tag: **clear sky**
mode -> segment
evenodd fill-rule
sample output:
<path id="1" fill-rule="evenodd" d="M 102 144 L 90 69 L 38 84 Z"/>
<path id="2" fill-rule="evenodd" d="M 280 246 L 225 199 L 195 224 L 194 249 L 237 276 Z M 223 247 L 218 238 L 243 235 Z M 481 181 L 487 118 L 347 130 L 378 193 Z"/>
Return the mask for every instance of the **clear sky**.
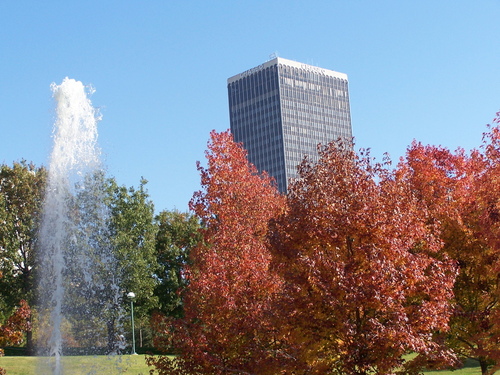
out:
<path id="1" fill-rule="evenodd" d="M 200 187 L 196 161 L 203 160 L 210 130 L 228 130 L 229 122 L 226 81 L 229 77 L 265 62 L 271 54 L 348 74 L 353 131 L 358 148 L 370 148 L 378 160 L 385 151 L 397 162 L 413 139 L 454 149 L 459 146 L 469 149 L 480 145 L 482 135 L 500 107 L 500 0 L 351 0 L 175 1 L 169 0 L 129 1 L 125 0 L 43 1 L 0 1 L 0 163 L 8 164 L 23 159 L 46 166 L 52 143 L 51 135 L 55 107 L 50 88 L 52 82 L 60 84 L 66 76 L 92 85 L 96 90 L 91 99 L 95 107 L 100 107 L 103 118 L 99 125 L 99 140 L 110 175 L 115 176 L 119 184 L 137 187 L 142 176 L 148 180 L 148 189 L 157 211 L 175 208 L 185 212 L 191 194 Z"/>

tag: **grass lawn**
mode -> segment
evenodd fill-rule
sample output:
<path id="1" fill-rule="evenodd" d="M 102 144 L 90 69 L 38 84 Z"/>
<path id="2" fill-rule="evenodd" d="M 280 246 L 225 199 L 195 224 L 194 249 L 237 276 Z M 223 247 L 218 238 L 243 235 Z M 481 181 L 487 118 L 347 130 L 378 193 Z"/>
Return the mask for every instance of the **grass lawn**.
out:
<path id="1" fill-rule="evenodd" d="M 101 375 L 123 374 L 130 375 L 145 375 L 149 374 L 149 368 L 145 363 L 145 355 L 123 355 L 110 357 L 104 356 L 68 356 L 62 357 L 63 373 L 73 375 L 86 375 L 90 374 Z M 7 375 L 49 375 L 53 374 L 52 365 L 55 359 L 44 357 L 29 357 L 7 356 L 5 357 L 0 357 L 0 367 L 7 369 Z"/>
<path id="2" fill-rule="evenodd" d="M 448 370 L 444 371 L 431 371 L 425 372 L 425 375 L 481 375 L 481 370 L 478 363 L 478 365 L 476 366 L 467 366 L 459 370 L 451 371 Z"/>
<path id="3" fill-rule="evenodd" d="M 477 367 L 469 367 L 458 370 L 452 371 L 446 370 L 448 371 L 433 371 L 425 372 L 425 375 L 481 375 L 481 371 L 479 366 Z"/>
<path id="4" fill-rule="evenodd" d="M 118 357 L 96 356 L 66 356 L 62 358 L 64 374 L 77 375 L 102 374 L 148 375 L 150 368 L 145 363 L 145 355 L 124 355 Z M 51 365 L 48 358 L 34 357 L 8 356 L 6 357 L 0 357 L 0 367 L 7 369 L 7 375 L 52 375 Z M 431 371 L 424 373 L 427 375 L 481 375 L 479 364 L 469 361 L 463 369 L 452 371 Z M 49 360 L 53 361 L 53 357 Z"/>

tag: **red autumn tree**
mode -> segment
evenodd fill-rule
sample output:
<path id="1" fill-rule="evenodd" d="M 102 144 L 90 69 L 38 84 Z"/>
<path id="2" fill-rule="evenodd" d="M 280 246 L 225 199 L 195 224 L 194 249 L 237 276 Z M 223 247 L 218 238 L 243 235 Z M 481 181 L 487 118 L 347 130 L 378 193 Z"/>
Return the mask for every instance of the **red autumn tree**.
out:
<path id="1" fill-rule="evenodd" d="M 4 324 L 0 325 L 0 346 L 3 346 L 11 344 L 16 345 L 22 343 L 25 336 L 25 332 L 29 329 L 29 324 L 27 320 L 30 315 L 30 309 L 26 301 L 21 300 L 19 305 L 14 311 L 12 315 L 8 318 Z"/>
<path id="2" fill-rule="evenodd" d="M 297 350 L 289 355 L 298 359 L 285 372 L 291 374 L 388 374 L 405 365 L 403 355 L 410 352 L 425 354 L 433 352 L 447 355 L 432 338 L 435 331 L 446 330 L 449 314 L 449 301 L 456 272 L 454 264 L 444 259 L 438 260 L 435 256 L 442 244 L 426 221 L 427 216 L 403 177 L 380 164 L 372 164 L 368 154 L 357 155 L 350 147 L 334 141 L 329 146 L 321 149 L 319 162 L 315 164 L 304 161 L 299 168 L 300 177 L 289 187 L 287 212 L 274 224 L 272 239 L 274 262 L 276 268 L 285 281 L 285 296 L 281 307 L 285 317 L 281 325 L 281 337 L 287 336 Z"/>
<path id="3" fill-rule="evenodd" d="M 25 332 L 29 330 L 29 322 L 28 320 L 31 314 L 30 309 L 26 301 L 20 300 L 20 305 L 16 308 L 11 316 L 2 324 L 0 324 L 0 346 L 11 345 L 17 345 L 23 342 L 25 336 Z M 0 374 L 4 374 L 6 373 L 5 369 L 0 367 Z M 3 356 L 3 350 L 0 348 L 0 356 Z M 2 276 L 0 272 L 0 277 Z"/>
<path id="4" fill-rule="evenodd" d="M 269 220 L 277 216 L 284 206 L 284 198 L 280 195 L 271 179 L 266 175 L 258 174 L 256 168 L 248 163 L 245 150 L 233 141 L 229 132 L 217 133 L 213 131 L 206 155 L 208 164 L 206 168 L 198 164 L 203 191 L 196 192 L 189 206 L 203 222 L 204 241 L 191 250 L 189 270 L 186 275 L 188 286 L 184 295 L 184 305 L 185 317 L 170 324 L 163 321 L 163 332 L 172 339 L 170 344 L 180 353 L 173 361 L 167 357 L 150 358 L 149 363 L 155 366 L 160 374 L 277 374 L 280 368 L 280 347 L 282 343 L 277 338 L 273 320 L 275 312 L 272 302 L 281 289 L 281 281 L 269 270 L 270 260 L 267 237 Z"/>
<path id="5" fill-rule="evenodd" d="M 454 288 L 454 312 L 450 323 L 451 329 L 448 335 L 448 345 L 462 357 L 479 360 L 483 374 L 491 374 L 500 369 L 500 285 L 498 276 L 500 269 L 500 132 L 499 128 L 500 118 L 497 116 L 489 132 L 485 134 L 483 146 L 480 150 L 473 150 L 469 155 L 460 149 L 453 153 L 443 147 L 425 146 L 415 143 L 409 148 L 405 162 L 400 165 L 400 169 L 405 171 L 413 190 L 429 215 L 428 219 L 439 225 L 440 235 L 444 244 L 442 253 L 458 262 L 460 269 Z"/>

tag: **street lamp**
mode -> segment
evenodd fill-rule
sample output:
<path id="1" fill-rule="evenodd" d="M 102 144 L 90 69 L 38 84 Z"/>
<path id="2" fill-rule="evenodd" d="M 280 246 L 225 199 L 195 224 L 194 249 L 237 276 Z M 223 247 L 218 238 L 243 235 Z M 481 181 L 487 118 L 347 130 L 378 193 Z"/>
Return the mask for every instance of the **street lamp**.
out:
<path id="1" fill-rule="evenodd" d="M 134 319 L 134 311 L 133 300 L 136 298 L 135 293 L 131 292 L 130 291 L 127 295 L 131 302 L 131 314 L 132 334 L 132 349 L 131 353 L 132 355 L 136 355 L 137 354 L 135 350 L 135 338 Z"/>

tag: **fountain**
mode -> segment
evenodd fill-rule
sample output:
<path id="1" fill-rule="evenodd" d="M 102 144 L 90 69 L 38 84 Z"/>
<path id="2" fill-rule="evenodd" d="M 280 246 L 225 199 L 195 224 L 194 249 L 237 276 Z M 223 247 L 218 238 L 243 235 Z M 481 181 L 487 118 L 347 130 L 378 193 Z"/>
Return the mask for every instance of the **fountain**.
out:
<path id="1" fill-rule="evenodd" d="M 105 177 L 97 141 L 97 124 L 100 118 L 87 96 L 94 91 L 76 80 L 66 78 L 60 85 L 52 84 L 53 95 L 57 104 L 56 111 L 57 117 L 54 127 L 54 142 L 49 164 L 47 186 L 40 232 L 39 313 L 40 326 L 45 327 L 45 341 L 38 345 L 38 354 L 48 356 L 51 363 L 50 373 L 56 375 L 64 374 L 61 356 L 70 354 L 70 349 L 79 354 L 102 354 L 119 353 L 121 342 L 119 338 L 122 312 L 120 303 L 122 296 L 119 287 L 118 265 L 113 255 L 111 239 L 108 227 L 109 213 L 104 202 Z M 39 373 L 48 373 L 47 370 L 40 369 Z"/>

